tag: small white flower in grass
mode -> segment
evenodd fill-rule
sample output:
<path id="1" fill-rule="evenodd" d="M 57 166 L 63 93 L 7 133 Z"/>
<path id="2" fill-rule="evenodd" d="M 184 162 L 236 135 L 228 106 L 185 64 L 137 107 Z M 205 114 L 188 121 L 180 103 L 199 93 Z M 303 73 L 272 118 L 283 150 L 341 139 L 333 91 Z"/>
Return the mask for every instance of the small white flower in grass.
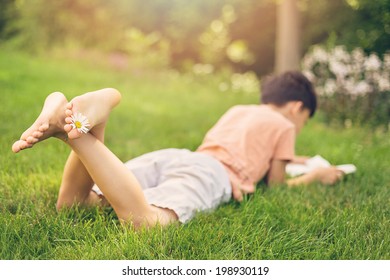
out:
<path id="1" fill-rule="evenodd" d="M 77 129 L 80 133 L 88 133 L 90 125 L 90 124 L 86 116 L 85 116 L 80 113 L 74 113 L 76 114 L 71 116 L 72 120 L 72 121 L 71 125 L 73 129 Z"/>

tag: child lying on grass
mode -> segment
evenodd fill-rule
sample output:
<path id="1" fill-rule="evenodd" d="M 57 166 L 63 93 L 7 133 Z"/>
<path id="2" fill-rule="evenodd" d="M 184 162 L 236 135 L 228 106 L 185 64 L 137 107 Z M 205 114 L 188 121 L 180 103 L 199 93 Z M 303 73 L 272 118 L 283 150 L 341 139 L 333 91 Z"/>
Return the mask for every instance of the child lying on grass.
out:
<path id="1" fill-rule="evenodd" d="M 184 223 L 191 219 L 197 212 L 211 210 L 232 198 L 241 202 L 244 194 L 253 193 L 257 182 L 263 179 L 270 185 L 285 183 L 290 187 L 315 182 L 334 185 L 342 176 L 342 172 L 333 167 L 320 168 L 298 177 L 286 180 L 285 169 L 287 163 L 299 160 L 294 154 L 295 138 L 308 119 L 315 113 L 317 103 L 315 93 L 310 82 L 300 72 L 287 72 L 281 75 L 270 77 L 264 82 L 262 88 L 261 105 L 238 105 L 227 111 L 207 134 L 199 148 L 195 152 L 183 149 L 168 149 L 152 152 L 131 160 L 124 164 L 104 145 L 104 136 L 105 126 L 112 109 L 121 101 L 121 95 L 117 90 L 109 88 L 83 94 L 68 102 L 62 93 L 56 92 L 49 95 L 46 99 L 42 110 L 36 121 L 22 134 L 20 139 L 13 144 L 12 150 L 16 153 L 50 137 L 58 138 L 72 149 L 65 165 L 57 203 L 57 210 L 77 204 L 86 205 L 111 205 L 120 221 L 132 223 L 136 228 L 142 226 L 167 225 L 177 221 Z"/>

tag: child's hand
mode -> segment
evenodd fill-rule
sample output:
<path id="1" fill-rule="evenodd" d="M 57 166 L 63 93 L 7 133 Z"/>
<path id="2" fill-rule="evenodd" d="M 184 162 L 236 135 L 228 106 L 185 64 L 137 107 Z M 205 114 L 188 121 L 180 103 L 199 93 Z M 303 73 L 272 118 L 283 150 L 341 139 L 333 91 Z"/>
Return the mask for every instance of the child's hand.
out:
<path id="1" fill-rule="evenodd" d="M 240 202 L 244 201 L 243 200 L 243 194 L 240 189 L 236 188 L 238 187 L 233 186 L 232 189 L 232 194 L 234 199 Z"/>
<path id="2" fill-rule="evenodd" d="M 317 180 L 318 181 L 323 184 L 329 185 L 333 185 L 334 184 L 342 178 L 344 174 L 343 172 L 332 166 L 333 167 L 330 167 L 318 168 L 313 171 Z"/>

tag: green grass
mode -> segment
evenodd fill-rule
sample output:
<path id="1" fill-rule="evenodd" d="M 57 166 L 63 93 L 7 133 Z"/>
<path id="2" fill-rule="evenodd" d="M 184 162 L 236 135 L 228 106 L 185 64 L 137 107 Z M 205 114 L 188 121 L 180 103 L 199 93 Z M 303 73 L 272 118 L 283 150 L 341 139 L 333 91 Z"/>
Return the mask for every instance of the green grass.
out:
<path id="1" fill-rule="evenodd" d="M 57 59 L 36 58 L 21 54 L 0 51 L 0 219 L 0 259 L 390 259 L 390 135 L 357 128 L 345 129 L 326 127 L 315 119 L 303 131 L 298 140 L 297 153 L 309 155 L 320 154 L 336 164 L 353 163 L 359 168 L 357 173 L 333 187 L 314 185 L 292 189 L 283 187 L 268 189 L 261 185 L 256 194 L 248 197 L 241 204 L 233 202 L 222 206 L 213 213 L 202 213 L 187 224 L 136 232 L 127 227 L 121 227 L 111 209 L 89 209 L 75 208 L 59 214 L 55 211 L 55 204 L 63 166 L 69 152 L 66 146 L 53 139 L 37 144 L 35 148 L 15 155 L 10 151 L 11 144 L 36 117 L 47 94 L 53 91 L 61 91 L 70 98 L 83 92 L 105 87 L 115 87 L 123 93 L 122 103 L 112 114 L 107 130 L 106 143 L 123 161 L 146 152 L 167 147 L 182 147 L 194 149 L 199 145 L 204 134 L 227 108 L 237 103 L 255 103 L 259 98 L 254 95 L 218 91 L 218 79 L 214 77 L 201 79 L 172 73 L 142 73 L 116 72 L 100 65 Z"/>

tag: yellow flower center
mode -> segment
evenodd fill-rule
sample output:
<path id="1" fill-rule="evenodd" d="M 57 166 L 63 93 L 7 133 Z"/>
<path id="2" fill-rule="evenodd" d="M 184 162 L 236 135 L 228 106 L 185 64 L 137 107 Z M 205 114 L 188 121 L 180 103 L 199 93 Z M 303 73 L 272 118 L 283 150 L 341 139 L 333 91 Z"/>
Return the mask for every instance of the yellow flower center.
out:
<path id="1" fill-rule="evenodd" d="M 79 121 L 75 121 L 75 123 L 74 123 L 76 127 L 77 128 L 81 128 L 82 127 L 82 123 Z"/>

